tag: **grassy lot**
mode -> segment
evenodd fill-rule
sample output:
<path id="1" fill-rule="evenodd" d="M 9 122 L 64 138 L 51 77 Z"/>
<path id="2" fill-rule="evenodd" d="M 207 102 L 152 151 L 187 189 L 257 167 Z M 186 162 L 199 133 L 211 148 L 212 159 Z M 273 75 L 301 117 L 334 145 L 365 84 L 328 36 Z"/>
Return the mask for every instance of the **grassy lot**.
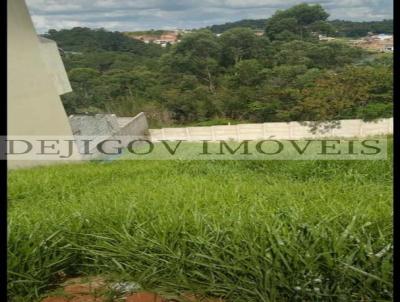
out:
<path id="1" fill-rule="evenodd" d="M 145 288 L 165 292 L 189 291 L 225 297 L 226 301 L 390 301 L 392 288 L 392 168 L 391 159 L 384 161 L 117 161 L 109 163 L 97 162 L 9 171 L 8 255 L 9 273 L 9 301 L 34 301 L 57 280 L 56 275 L 61 271 L 69 275 L 80 274 L 111 274 L 123 280 L 133 280 L 142 284 Z"/>

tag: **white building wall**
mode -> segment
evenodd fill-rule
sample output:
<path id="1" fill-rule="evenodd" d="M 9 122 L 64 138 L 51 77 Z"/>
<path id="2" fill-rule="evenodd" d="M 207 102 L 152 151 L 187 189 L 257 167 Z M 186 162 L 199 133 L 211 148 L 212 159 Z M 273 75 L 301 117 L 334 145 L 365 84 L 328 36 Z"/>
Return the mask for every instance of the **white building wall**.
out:
<path id="1" fill-rule="evenodd" d="M 58 47 L 55 41 L 43 37 L 39 37 L 39 44 L 41 52 L 42 58 L 47 68 L 47 71 L 50 77 L 51 77 L 59 95 L 62 95 L 69 92 L 73 92 L 63 63 L 60 55 Z"/>
<path id="2" fill-rule="evenodd" d="M 49 48 L 48 55 L 43 55 L 41 46 L 24 0 L 7 0 L 7 59 L 8 63 L 7 78 L 8 97 L 7 101 L 8 107 L 8 136 L 60 136 L 73 138 L 67 116 L 62 104 L 59 94 L 67 91 L 68 87 L 57 86 L 54 79 L 48 71 L 48 68 L 59 65 L 54 57 L 55 52 Z M 50 162 L 30 161 L 8 161 L 9 168 L 32 166 L 42 164 L 46 164 Z M 46 62 L 50 58 L 50 63 Z"/>

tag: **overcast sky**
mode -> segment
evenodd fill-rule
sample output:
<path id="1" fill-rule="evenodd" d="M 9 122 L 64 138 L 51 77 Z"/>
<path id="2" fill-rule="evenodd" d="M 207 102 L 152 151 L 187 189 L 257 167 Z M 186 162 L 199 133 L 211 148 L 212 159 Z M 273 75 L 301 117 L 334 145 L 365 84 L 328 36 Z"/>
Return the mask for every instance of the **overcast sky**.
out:
<path id="1" fill-rule="evenodd" d="M 58 29 L 79 26 L 98 28 L 102 27 L 109 30 L 128 31 L 147 29 L 170 29 L 179 28 L 184 29 L 204 27 L 210 25 L 245 19 L 269 18 L 277 9 L 284 9 L 301 2 L 316 3 L 315 1 L 273 0 L 26 0 L 36 28 L 40 34 L 52 28 Z M 331 15 L 330 19 L 361 20 L 380 20 L 393 17 L 393 0 L 322 0 L 318 1 Z"/>

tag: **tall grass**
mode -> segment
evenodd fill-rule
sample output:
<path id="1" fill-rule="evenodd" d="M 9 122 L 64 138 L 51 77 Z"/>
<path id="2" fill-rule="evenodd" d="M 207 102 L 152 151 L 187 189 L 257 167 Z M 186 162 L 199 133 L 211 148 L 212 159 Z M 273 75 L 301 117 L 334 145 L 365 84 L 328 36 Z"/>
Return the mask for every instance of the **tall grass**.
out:
<path id="1" fill-rule="evenodd" d="M 62 271 L 68 274 L 114 274 L 125 280 L 135 280 L 146 288 L 166 292 L 189 291 L 224 297 L 229 301 L 390 301 L 392 288 L 392 168 L 390 159 L 385 161 L 123 161 L 57 166 L 9 172 L 9 205 L 8 238 L 9 301 L 34 301 L 56 281 L 57 272 Z"/>

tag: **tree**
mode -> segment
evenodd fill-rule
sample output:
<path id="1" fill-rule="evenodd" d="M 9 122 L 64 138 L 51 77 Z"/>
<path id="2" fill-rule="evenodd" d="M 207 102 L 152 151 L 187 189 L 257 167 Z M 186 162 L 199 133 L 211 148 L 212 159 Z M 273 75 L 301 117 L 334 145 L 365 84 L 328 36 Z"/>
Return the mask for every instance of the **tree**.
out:
<path id="1" fill-rule="evenodd" d="M 270 19 L 267 23 L 266 32 L 266 36 L 271 40 L 289 40 L 300 39 L 300 35 L 299 26 L 297 19 L 292 17 L 287 18 L 278 18 Z"/>
<path id="2" fill-rule="evenodd" d="M 339 73 L 333 72 L 327 72 L 323 77 L 319 79 L 314 87 L 303 90 L 304 98 L 293 110 L 299 119 L 304 120 L 333 120 L 352 117 L 365 118 L 376 118 L 385 112 L 391 112 L 392 104 L 392 74 L 391 69 L 384 67 L 378 69 L 370 67 L 359 67 L 349 66 Z M 374 116 L 372 109 L 379 109 Z"/>
<path id="3" fill-rule="evenodd" d="M 100 76 L 100 74 L 97 70 L 90 68 L 76 68 L 71 70 L 68 74 L 68 76 L 72 85 L 74 89 L 80 90 L 84 92 L 84 96 L 86 100 L 89 100 L 90 96 L 90 88 L 92 88 L 95 80 Z"/>
<path id="4" fill-rule="evenodd" d="M 295 18 L 300 25 L 305 26 L 312 24 L 319 21 L 325 21 L 330 15 L 323 9 L 321 5 L 317 4 L 312 5 L 304 3 L 296 5 L 286 10 L 282 11 L 278 11 L 274 16 L 281 18 Z"/>
<path id="5" fill-rule="evenodd" d="M 330 36 L 335 35 L 336 31 L 334 26 L 332 24 L 325 21 L 320 20 L 313 23 L 309 26 L 309 30 L 314 33 L 317 34 L 322 34 Z"/>
<path id="6" fill-rule="evenodd" d="M 343 43 L 337 42 L 333 42 L 329 43 L 320 43 L 312 45 L 307 54 L 307 56 L 313 61 L 312 67 L 323 68 L 335 68 L 347 65 L 355 62 L 360 59 L 366 54 L 363 50 L 359 48 L 351 47 Z"/>
<path id="7" fill-rule="evenodd" d="M 215 86 L 214 79 L 218 70 L 218 63 L 221 52 L 221 47 L 215 35 L 210 31 L 204 30 L 185 35 L 180 43 L 176 47 L 172 56 L 169 57 L 169 64 L 172 68 L 172 70 L 179 71 L 188 71 L 197 76 L 198 79 L 208 84 L 210 92 L 215 92 Z"/>
<path id="8" fill-rule="evenodd" d="M 76 28 L 69 30 L 50 30 L 48 34 L 67 50 L 79 51 L 78 54 L 68 53 L 63 58 L 74 91 L 62 97 L 67 113 L 92 112 L 111 112 L 122 115 L 133 115 L 141 111 L 151 112 L 151 117 L 158 120 L 157 125 L 198 122 L 211 123 L 218 119 L 259 122 L 276 121 L 337 119 L 342 118 L 364 118 L 368 119 L 391 116 L 392 106 L 392 76 L 393 56 L 389 54 L 369 54 L 359 48 L 338 42 L 321 42 L 315 37 L 319 33 L 330 34 L 331 27 L 326 21 L 327 14 L 320 6 L 303 4 L 277 13 L 268 20 L 266 31 L 271 39 L 254 35 L 253 29 L 238 26 L 264 27 L 265 21 L 231 23 L 219 28 L 231 29 L 218 36 L 207 30 L 199 30 L 182 36 L 181 42 L 166 48 L 133 40 L 125 33 L 111 32 L 101 29 Z M 379 24 L 368 24 L 354 24 L 355 27 L 370 28 Z M 340 34 L 352 29 L 342 27 Z M 341 26 L 348 26 L 345 21 Z"/>
<path id="9" fill-rule="evenodd" d="M 266 44 L 267 40 L 261 37 L 257 37 L 251 29 L 245 28 L 235 28 L 225 32 L 220 36 L 222 51 L 222 61 L 225 66 L 231 65 L 235 65 L 243 59 L 250 59 L 255 58 L 261 55 Z"/>
<path id="10" fill-rule="evenodd" d="M 267 20 L 266 30 L 265 31 L 267 36 L 272 40 L 278 39 L 282 38 L 282 34 L 285 30 L 293 35 L 298 36 L 303 40 L 309 38 L 311 35 L 312 29 L 317 27 L 322 29 L 324 24 L 326 29 L 329 25 L 325 24 L 329 14 L 319 5 L 300 4 L 285 10 L 278 10 L 271 18 Z M 288 34 L 284 35 L 288 37 Z"/>
<path id="11" fill-rule="evenodd" d="M 323 23 L 323 27 L 319 27 L 319 30 L 315 30 L 314 25 L 312 26 L 312 30 L 323 34 L 354 38 L 366 36 L 370 32 L 378 34 L 382 33 L 391 34 L 393 33 L 393 20 L 386 20 L 379 21 L 371 21 L 363 22 L 338 20 L 328 21 L 325 23 L 330 25 L 328 29 Z M 242 20 L 234 22 L 230 22 L 223 24 L 210 26 L 209 29 L 215 33 L 222 33 L 230 29 L 240 27 L 244 27 L 256 30 L 264 30 L 268 19 L 257 19 L 253 20 L 249 19 L 250 20 Z M 333 32 L 329 31 L 333 28 Z M 318 26 L 316 23 L 315 26 Z"/>
<path id="12" fill-rule="evenodd" d="M 234 82 L 239 85 L 248 86 L 254 86 L 260 83 L 262 78 L 261 74 L 260 73 L 262 69 L 262 65 L 256 60 L 255 59 L 252 59 L 248 60 L 243 60 L 237 63 L 235 66 Z"/>
<path id="13" fill-rule="evenodd" d="M 202 30 L 196 32 L 185 35 L 180 42 L 176 46 L 175 52 L 178 54 L 190 55 L 201 59 L 205 59 L 209 58 L 218 59 L 220 55 L 220 49 L 221 47 L 215 35 L 211 31 L 207 30 Z"/>
<path id="14" fill-rule="evenodd" d="M 354 38 L 366 36 L 370 32 L 378 34 L 382 33 L 389 34 L 393 34 L 393 20 L 372 21 L 368 22 L 359 22 L 339 20 L 334 20 L 329 22 L 331 23 L 335 29 L 335 35 L 338 36 L 350 37 Z"/>
<path id="15" fill-rule="evenodd" d="M 153 56 L 158 56 L 164 51 L 159 45 L 151 44 L 145 44 L 144 42 L 130 38 L 129 36 L 119 32 L 112 32 L 102 29 L 92 29 L 84 27 L 75 27 L 71 29 L 63 29 L 59 31 L 52 29 L 47 32 L 44 36 L 57 42 L 59 47 L 66 51 L 85 52 L 110 51 L 121 51 L 133 53 L 139 55 Z"/>

